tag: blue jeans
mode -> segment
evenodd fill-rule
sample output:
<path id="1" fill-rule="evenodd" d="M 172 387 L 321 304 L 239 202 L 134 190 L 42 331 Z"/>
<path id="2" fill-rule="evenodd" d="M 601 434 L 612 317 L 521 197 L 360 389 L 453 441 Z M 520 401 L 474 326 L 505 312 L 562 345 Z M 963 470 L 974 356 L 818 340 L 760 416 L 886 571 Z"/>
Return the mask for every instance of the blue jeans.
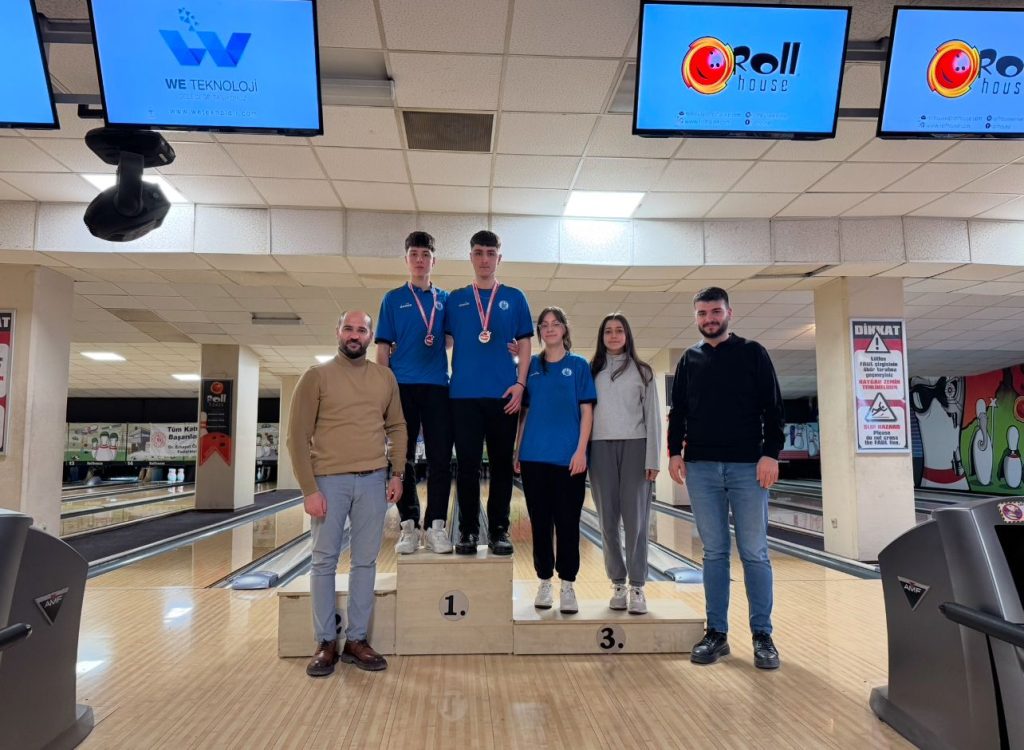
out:
<path id="1" fill-rule="evenodd" d="M 331 641 L 337 639 L 335 574 L 341 549 L 350 535 L 351 569 L 349 575 L 346 640 L 366 640 L 374 602 L 376 563 L 381 544 L 385 517 L 388 507 L 386 492 L 386 469 L 381 469 L 365 475 L 347 474 L 316 476 L 317 486 L 326 499 L 327 511 L 325 518 L 311 518 L 312 551 L 311 594 L 316 642 Z"/>
<path id="2" fill-rule="evenodd" d="M 772 568 L 768 557 L 767 536 L 767 507 L 768 491 L 759 486 L 755 463 L 737 463 L 702 461 L 687 461 L 686 466 L 686 481 L 695 521 L 704 549 L 704 566 L 703 577 L 706 601 L 708 629 L 727 633 L 730 586 L 730 551 L 729 510 L 733 515 L 737 545 L 743 567 L 751 631 L 771 633 L 771 613 L 773 601 Z"/>

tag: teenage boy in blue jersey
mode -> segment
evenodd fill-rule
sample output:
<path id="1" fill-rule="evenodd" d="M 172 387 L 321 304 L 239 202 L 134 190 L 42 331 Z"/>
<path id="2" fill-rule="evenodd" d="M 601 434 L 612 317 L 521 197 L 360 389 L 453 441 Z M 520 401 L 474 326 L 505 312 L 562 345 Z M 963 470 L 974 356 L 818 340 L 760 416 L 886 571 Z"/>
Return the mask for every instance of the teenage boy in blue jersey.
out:
<path id="1" fill-rule="evenodd" d="M 386 293 L 381 304 L 375 341 L 377 345 L 376 363 L 390 367 L 397 380 L 408 433 L 408 443 L 402 498 L 398 504 L 402 530 L 395 551 L 400 554 L 413 554 L 420 545 L 420 505 L 416 490 L 415 459 L 417 439 L 422 425 L 427 463 L 427 506 L 424 521 L 424 545 L 434 553 L 449 553 L 453 550 L 445 527 L 451 484 L 452 427 L 449 399 L 449 383 L 444 320 L 448 292 L 433 286 L 430 276 L 436 261 L 434 239 L 428 232 L 414 231 L 405 240 L 405 258 L 410 277 L 407 283 Z"/>
<path id="2" fill-rule="evenodd" d="M 450 393 L 458 468 L 457 495 L 460 513 L 460 536 L 455 549 L 457 554 L 477 554 L 480 501 L 480 472 L 483 444 L 486 439 L 489 462 L 490 484 L 487 508 L 489 547 L 496 555 L 510 555 L 514 551 L 508 535 L 510 506 L 513 484 L 513 452 L 519 411 L 531 358 L 532 319 L 526 298 L 521 290 L 501 284 L 495 275 L 501 260 L 500 239 L 492 232 L 482 229 L 470 239 L 470 257 L 475 276 L 473 284 L 450 293 L 446 310 L 445 325 L 454 342 Z M 508 347 L 511 342 L 519 342 L 518 365 Z"/>

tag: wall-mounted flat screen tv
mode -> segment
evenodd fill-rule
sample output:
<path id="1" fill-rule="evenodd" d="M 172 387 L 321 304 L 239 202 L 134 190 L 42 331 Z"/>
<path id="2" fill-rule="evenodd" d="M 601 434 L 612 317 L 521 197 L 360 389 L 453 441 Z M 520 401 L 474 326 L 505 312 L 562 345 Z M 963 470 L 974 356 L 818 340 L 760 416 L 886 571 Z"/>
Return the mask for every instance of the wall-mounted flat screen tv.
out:
<path id="1" fill-rule="evenodd" d="M 322 134 L 322 119 L 315 1 L 311 0 L 153 0 L 130 2 L 121 0 L 89 0 L 103 104 L 107 126 L 310 135 Z"/>
<path id="2" fill-rule="evenodd" d="M 850 8 L 675 2 L 642 0 L 641 11 L 633 132 L 639 136 L 752 137 L 819 139 L 834 137 L 850 16 Z"/>
<path id="3" fill-rule="evenodd" d="M 895 8 L 878 131 L 882 138 L 1024 138 L 1024 11 L 987 8 L 943 9 L 914 6 Z"/>
<path id="4" fill-rule="evenodd" d="M 59 125 L 35 7 L 33 0 L 0 0 L 3 21 L 0 25 L 0 78 L 0 128 L 58 129 Z"/>

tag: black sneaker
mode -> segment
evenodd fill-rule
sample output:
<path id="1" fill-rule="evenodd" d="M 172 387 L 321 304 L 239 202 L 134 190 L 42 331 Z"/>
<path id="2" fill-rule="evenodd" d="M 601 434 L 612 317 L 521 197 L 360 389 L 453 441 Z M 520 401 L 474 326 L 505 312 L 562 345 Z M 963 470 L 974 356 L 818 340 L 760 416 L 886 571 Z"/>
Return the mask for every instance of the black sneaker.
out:
<path id="1" fill-rule="evenodd" d="M 762 669 L 777 669 L 780 665 L 780 661 L 778 652 L 769 633 L 761 632 L 754 632 L 753 637 L 754 663 L 757 668 Z"/>
<path id="2" fill-rule="evenodd" d="M 708 629 L 701 641 L 693 646 L 690 658 L 691 662 L 699 664 L 711 664 L 716 662 L 720 657 L 729 655 L 730 649 L 727 639 L 728 634 Z"/>
<path id="3" fill-rule="evenodd" d="M 460 536 L 459 540 L 455 547 L 456 554 L 463 555 L 475 555 L 477 552 L 477 547 L 479 540 L 477 533 L 468 533 L 462 532 Z"/>
<path id="4" fill-rule="evenodd" d="M 499 529 L 496 533 L 490 535 L 489 548 L 493 554 L 501 556 L 513 555 L 513 546 L 509 538 L 507 531 L 503 529 Z"/>

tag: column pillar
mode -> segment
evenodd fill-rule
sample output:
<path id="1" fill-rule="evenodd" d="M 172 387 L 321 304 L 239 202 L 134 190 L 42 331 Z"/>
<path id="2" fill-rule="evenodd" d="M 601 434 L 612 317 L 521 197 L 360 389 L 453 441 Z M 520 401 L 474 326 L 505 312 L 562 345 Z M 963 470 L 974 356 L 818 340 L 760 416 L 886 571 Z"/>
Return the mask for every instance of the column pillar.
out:
<path id="1" fill-rule="evenodd" d="M 196 510 L 234 510 L 254 503 L 258 396 L 259 392 L 259 360 L 247 346 L 204 344 L 201 349 L 200 426 L 199 451 L 196 474 Z"/>
<path id="2" fill-rule="evenodd" d="M 660 458 L 660 470 L 655 485 L 656 495 L 659 501 L 678 506 L 690 506 L 689 496 L 685 485 L 677 485 L 669 476 L 669 460 L 667 444 L 668 416 L 671 409 L 671 394 L 666 387 L 666 376 L 672 376 L 683 352 L 681 349 L 665 349 L 649 362 L 654 370 L 662 419 L 661 431 L 662 439 L 662 450 Z"/>
<path id="3" fill-rule="evenodd" d="M 43 267 L 2 264 L 0 268 L 0 314 L 14 310 L 13 348 L 5 354 L 10 357 L 10 379 L 6 386 L 6 430 L 2 441 L 7 450 L 0 455 L 0 506 L 32 516 L 36 526 L 59 537 L 63 454 L 67 438 L 66 413 L 73 303 L 73 281 L 68 277 Z"/>
<path id="4" fill-rule="evenodd" d="M 287 438 L 290 421 L 290 404 L 299 379 L 297 375 L 281 375 L 279 426 L 277 480 L 277 490 L 299 490 L 299 485 L 294 473 L 287 446 Z"/>
<path id="5" fill-rule="evenodd" d="M 816 355 L 821 451 L 823 518 L 826 551 L 859 560 L 876 560 L 880 550 L 894 538 L 915 524 L 912 459 L 910 453 L 868 454 L 857 452 L 857 425 L 850 326 L 852 318 L 879 318 L 902 319 L 904 312 L 902 279 L 896 278 L 852 278 L 839 278 L 815 290 Z"/>

